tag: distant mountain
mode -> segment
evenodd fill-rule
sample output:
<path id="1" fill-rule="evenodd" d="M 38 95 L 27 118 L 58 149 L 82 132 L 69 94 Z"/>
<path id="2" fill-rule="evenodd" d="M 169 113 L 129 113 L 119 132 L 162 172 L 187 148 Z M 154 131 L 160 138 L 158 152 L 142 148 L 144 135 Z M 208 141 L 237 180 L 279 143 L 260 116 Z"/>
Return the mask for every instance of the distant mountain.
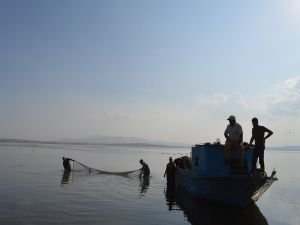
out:
<path id="1" fill-rule="evenodd" d="M 141 138 L 133 137 L 122 137 L 100 136 L 93 136 L 95 137 L 91 137 L 76 139 L 69 139 L 71 138 L 62 139 L 51 141 L 29 140 L 27 139 L 16 139 L 0 138 L 0 143 L 25 143 L 48 144 L 61 144 L 84 145 L 105 145 L 111 146 L 146 147 L 173 147 L 177 148 L 182 147 L 189 147 L 190 145 L 179 143 L 167 142 L 161 141 L 157 141 L 149 140 Z"/>
<path id="2" fill-rule="evenodd" d="M 190 145 L 182 143 L 173 142 L 169 142 L 157 140 L 151 140 L 143 138 L 134 137 L 130 137 L 110 136 L 106 136 L 98 135 L 100 136 L 85 137 L 87 138 L 71 139 L 69 138 L 57 140 L 63 142 L 72 142 L 70 143 L 78 142 L 82 143 L 99 144 L 118 144 L 116 145 L 124 144 L 128 145 L 129 144 L 136 144 L 134 145 L 141 144 L 153 145 L 164 146 L 168 146 L 185 147 L 189 147 Z"/>
<path id="3" fill-rule="evenodd" d="M 43 140 L 30 140 L 26 139 L 8 138 L 0 138 L 0 143 L 18 143 L 22 144 L 22 143 L 45 144 L 61 144 L 82 145 L 98 145 L 117 146 L 140 147 L 164 147 L 185 148 L 189 148 L 193 145 L 188 144 L 173 142 L 169 142 L 157 140 L 150 140 L 142 138 L 134 137 L 129 137 L 97 136 L 90 137 L 77 139 L 67 138 L 63 139 L 47 141 Z M 300 146 L 276 146 L 274 147 L 266 147 L 270 150 L 281 151 L 300 151 Z"/>
<path id="4" fill-rule="evenodd" d="M 69 142 L 77 142 L 94 143 L 144 143 L 149 141 L 147 139 L 132 137 L 125 137 L 101 136 L 91 136 L 93 137 L 89 137 L 74 139 L 70 138 L 60 139 L 56 141 Z"/>
<path id="5" fill-rule="evenodd" d="M 273 150 L 284 151 L 300 151 L 300 146 L 281 146 L 279 147 L 268 147 L 267 149 Z"/>

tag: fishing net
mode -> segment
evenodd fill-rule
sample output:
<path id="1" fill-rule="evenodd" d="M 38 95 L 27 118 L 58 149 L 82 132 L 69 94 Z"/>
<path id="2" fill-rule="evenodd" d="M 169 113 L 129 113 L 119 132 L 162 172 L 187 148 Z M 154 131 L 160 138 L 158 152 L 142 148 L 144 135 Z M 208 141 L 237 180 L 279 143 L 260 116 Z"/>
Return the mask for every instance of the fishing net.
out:
<path id="1" fill-rule="evenodd" d="M 90 167 L 76 160 L 74 160 L 72 164 L 73 164 L 72 169 L 74 172 L 77 171 L 86 171 L 90 173 L 107 174 L 118 175 L 125 176 L 135 172 L 137 172 L 141 170 L 139 169 L 127 171 L 120 171 L 116 172 L 110 171 L 101 170 Z"/>

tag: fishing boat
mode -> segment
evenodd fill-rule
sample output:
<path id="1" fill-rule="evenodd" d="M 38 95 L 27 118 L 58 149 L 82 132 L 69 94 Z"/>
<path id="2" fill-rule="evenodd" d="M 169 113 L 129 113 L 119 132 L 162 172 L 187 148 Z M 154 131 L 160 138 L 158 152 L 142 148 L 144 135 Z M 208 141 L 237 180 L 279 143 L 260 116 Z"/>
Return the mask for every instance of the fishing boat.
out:
<path id="1" fill-rule="evenodd" d="M 181 160 L 176 171 L 176 187 L 184 190 L 196 197 L 196 198 L 225 205 L 229 205 L 243 207 L 251 204 L 258 200 L 263 194 L 277 179 L 275 169 L 269 177 L 263 170 L 255 170 L 254 173 L 250 173 L 252 170 L 253 147 L 249 146 L 244 146 L 244 164 L 242 168 L 238 162 L 238 155 L 236 150 L 231 151 L 231 158 L 230 163 L 224 163 L 224 145 L 217 143 L 212 144 L 208 143 L 193 146 L 191 150 L 191 156 Z"/>

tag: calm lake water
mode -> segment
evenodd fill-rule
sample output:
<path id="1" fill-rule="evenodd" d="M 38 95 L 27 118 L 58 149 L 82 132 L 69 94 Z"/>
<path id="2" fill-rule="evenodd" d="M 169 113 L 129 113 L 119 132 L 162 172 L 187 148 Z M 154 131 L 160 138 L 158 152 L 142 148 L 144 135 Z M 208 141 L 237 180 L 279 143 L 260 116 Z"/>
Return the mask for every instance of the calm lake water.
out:
<path id="1" fill-rule="evenodd" d="M 223 224 L 240 224 L 300 225 L 300 174 L 299 170 L 300 152 L 266 150 L 266 169 L 269 175 L 273 168 L 276 168 L 279 181 L 275 182 L 256 204 L 251 207 L 242 210 L 210 205 L 206 203 L 196 202 L 189 196 L 184 193 L 178 193 L 166 188 L 166 182 L 163 177 L 164 170 L 169 156 L 177 157 L 184 155 L 189 155 L 190 149 L 145 148 L 114 147 L 26 144 L 0 144 L 0 198 L 1 202 L 0 219 L 0 224 L 7 225 L 19 224 L 23 225 L 64 224 L 82 225 L 103 224 L 122 225 L 126 224 L 135 225 L 141 224 L 148 225 L 173 224 L 171 225 L 200 224 L 214 225 Z M 133 173 L 128 176 L 122 176 L 91 173 L 80 171 L 64 174 L 62 164 L 62 156 L 70 157 L 97 169 L 109 171 L 126 171 L 140 168 L 139 159 L 143 158 L 148 164 L 151 170 L 151 176 L 149 180 L 142 180 L 138 177 L 138 173 Z"/>

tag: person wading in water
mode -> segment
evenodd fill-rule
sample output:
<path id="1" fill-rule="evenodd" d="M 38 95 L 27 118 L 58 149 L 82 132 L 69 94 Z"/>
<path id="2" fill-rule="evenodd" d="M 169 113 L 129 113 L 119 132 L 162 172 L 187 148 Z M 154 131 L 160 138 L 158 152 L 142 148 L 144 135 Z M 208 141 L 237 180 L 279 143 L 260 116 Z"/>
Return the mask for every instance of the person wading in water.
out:
<path id="1" fill-rule="evenodd" d="M 174 185 L 175 183 L 175 178 L 176 166 L 174 162 L 173 161 L 172 157 L 169 157 L 169 162 L 166 166 L 165 173 L 164 172 L 164 177 L 168 176 L 167 177 L 167 185 Z"/>
<path id="2" fill-rule="evenodd" d="M 71 166 L 70 161 L 75 161 L 73 159 L 62 157 L 64 170 L 67 171 L 71 171 Z"/>
<path id="3" fill-rule="evenodd" d="M 139 161 L 142 166 L 143 167 L 139 170 L 141 170 L 140 177 L 143 176 L 143 178 L 149 177 L 150 175 L 150 170 L 148 164 L 143 161 L 143 159 L 142 159 Z"/>

